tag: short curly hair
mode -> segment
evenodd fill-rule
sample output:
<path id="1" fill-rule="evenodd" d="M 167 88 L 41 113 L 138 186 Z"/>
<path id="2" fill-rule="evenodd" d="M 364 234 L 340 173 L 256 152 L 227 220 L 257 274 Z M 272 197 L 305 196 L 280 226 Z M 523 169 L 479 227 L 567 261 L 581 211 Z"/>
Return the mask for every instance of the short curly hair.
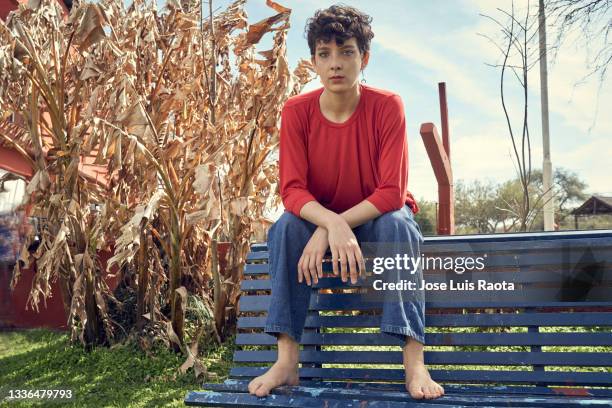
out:
<path id="1" fill-rule="evenodd" d="M 355 37 L 360 51 L 363 54 L 370 50 L 370 43 L 374 35 L 371 28 L 372 17 L 351 6 L 337 4 L 325 9 L 318 9 L 313 17 L 307 20 L 305 31 L 311 55 L 315 55 L 316 45 L 319 40 L 327 43 L 334 37 L 337 45 L 341 45 L 350 38 Z"/>

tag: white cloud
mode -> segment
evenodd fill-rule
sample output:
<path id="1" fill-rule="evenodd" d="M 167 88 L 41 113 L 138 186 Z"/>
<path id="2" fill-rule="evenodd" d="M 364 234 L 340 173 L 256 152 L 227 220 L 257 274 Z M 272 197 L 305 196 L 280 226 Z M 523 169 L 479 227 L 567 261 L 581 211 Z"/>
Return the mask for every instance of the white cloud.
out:
<path id="1" fill-rule="evenodd" d="M 430 36 L 426 46 L 412 40 L 408 34 L 397 30 L 377 30 L 377 36 L 381 45 L 408 60 L 431 69 L 433 78 L 443 78 L 460 102 L 475 109 L 460 116 L 454 111 L 450 111 L 452 160 L 455 180 L 491 178 L 499 182 L 517 176 L 505 120 L 499 102 L 499 72 L 493 71 L 493 76 L 479 77 L 477 66 L 499 60 L 499 52 L 486 38 L 477 37 L 475 33 L 496 33 L 497 27 L 489 20 L 481 17 L 476 24 L 456 30 Z M 612 156 L 612 147 L 609 140 L 612 133 L 612 116 L 603 111 L 612 104 L 612 93 L 609 79 L 598 92 L 599 82 L 595 77 L 585 84 L 575 86 L 586 73 L 587 50 L 583 47 L 567 47 L 573 41 L 568 41 L 553 66 L 549 66 L 549 103 L 553 167 L 563 167 L 576 172 L 588 183 L 590 192 L 610 191 L 609 176 L 612 166 L 609 161 Z M 413 140 L 411 146 L 411 169 L 409 187 L 416 195 L 437 200 L 437 188 L 431 167 L 421 142 Z M 539 168 L 542 163 L 539 66 L 535 65 L 529 74 L 530 92 L 529 109 L 532 149 L 532 167 Z M 520 115 L 522 103 L 517 91 L 521 88 L 509 80 L 508 89 L 513 119 Z M 496 7 L 505 8 L 505 3 L 492 5 L 489 0 L 465 0 L 478 12 L 493 14 Z M 599 112 L 594 111 L 599 102 Z"/>
<path id="2" fill-rule="evenodd" d="M 612 192 L 612 185 L 610 182 L 610 175 L 612 172 L 612 165 L 610 161 L 612 157 L 612 146 L 610 143 L 609 136 L 598 136 L 593 138 L 587 143 L 582 143 L 574 149 L 558 151 L 553 150 L 551 154 L 553 165 L 567 168 L 578 173 L 581 178 L 588 183 L 587 191 L 591 193 L 607 193 Z"/>
<path id="3" fill-rule="evenodd" d="M 426 69 L 426 71 L 419 71 L 424 83 L 443 81 L 452 84 L 453 96 L 467 105 L 477 109 L 483 114 L 488 114 L 490 106 L 497 103 L 496 96 L 488 90 L 488 87 L 474 76 L 472 71 L 466 64 L 461 64 L 450 58 L 445 57 L 444 51 L 438 48 L 432 49 L 426 43 L 410 38 L 409 33 L 401 33 L 402 40 L 398 41 L 398 32 L 396 27 L 378 26 L 374 41 L 384 48 L 397 54 L 407 61 Z M 445 41 L 442 37 L 437 42 Z"/>

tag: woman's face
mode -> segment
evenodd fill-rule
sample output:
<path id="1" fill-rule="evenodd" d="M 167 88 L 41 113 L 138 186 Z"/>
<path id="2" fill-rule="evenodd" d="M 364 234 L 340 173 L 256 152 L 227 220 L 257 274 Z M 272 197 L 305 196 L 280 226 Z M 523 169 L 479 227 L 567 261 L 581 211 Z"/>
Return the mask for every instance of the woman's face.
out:
<path id="1" fill-rule="evenodd" d="M 312 58 L 312 62 L 316 72 L 319 76 L 323 85 L 326 90 L 336 93 L 342 93 L 358 85 L 360 71 L 368 64 L 369 53 L 361 54 L 358 47 L 356 39 L 353 37 L 347 40 L 341 45 L 336 44 L 335 38 L 332 37 L 330 41 L 326 43 L 321 40 L 317 41 L 315 54 Z"/>

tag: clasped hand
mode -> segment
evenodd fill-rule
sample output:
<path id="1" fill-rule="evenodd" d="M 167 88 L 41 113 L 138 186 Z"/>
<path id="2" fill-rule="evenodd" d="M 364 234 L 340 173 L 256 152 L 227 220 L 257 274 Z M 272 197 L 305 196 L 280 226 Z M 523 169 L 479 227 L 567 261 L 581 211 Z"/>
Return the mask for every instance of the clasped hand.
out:
<path id="1" fill-rule="evenodd" d="M 340 218 L 335 222 L 331 223 L 328 228 L 318 227 L 313 234 L 307 244 L 298 263 L 298 281 L 301 283 L 305 280 L 309 287 L 312 283 L 317 284 L 319 278 L 323 277 L 322 266 L 322 260 L 329 247 L 332 255 L 332 266 L 334 275 L 338 277 L 339 273 L 343 282 L 347 282 L 349 274 L 350 275 L 351 283 L 355 284 L 359 275 L 365 274 L 365 265 L 362 253 L 357 240 L 352 230 L 348 224 L 344 219 Z"/>

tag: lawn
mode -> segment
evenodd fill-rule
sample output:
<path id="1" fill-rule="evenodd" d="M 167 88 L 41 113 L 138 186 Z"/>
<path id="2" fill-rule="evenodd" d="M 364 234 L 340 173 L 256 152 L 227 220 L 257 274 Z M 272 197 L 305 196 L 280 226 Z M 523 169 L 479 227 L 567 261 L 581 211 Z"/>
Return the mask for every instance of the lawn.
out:
<path id="1" fill-rule="evenodd" d="M 201 388 L 202 378 L 196 380 L 192 368 L 184 376 L 177 370 L 185 358 L 167 350 L 156 350 L 150 358 L 134 344 L 119 345 L 112 349 L 100 347 L 88 353 L 78 346 L 69 346 L 67 333 L 44 330 L 29 330 L 27 331 L 0 332 L 0 388 L 5 396 L 8 389 L 72 389 L 75 399 L 68 404 L 53 404 L 37 402 L 0 402 L 0 407 L 70 406 L 79 407 L 156 407 L 161 406 L 176 407 L 183 406 L 183 399 L 188 391 Z M 215 380 L 221 380 L 227 377 L 232 358 L 233 339 L 223 346 L 205 349 L 202 354 L 208 370 L 219 375 Z"/>

